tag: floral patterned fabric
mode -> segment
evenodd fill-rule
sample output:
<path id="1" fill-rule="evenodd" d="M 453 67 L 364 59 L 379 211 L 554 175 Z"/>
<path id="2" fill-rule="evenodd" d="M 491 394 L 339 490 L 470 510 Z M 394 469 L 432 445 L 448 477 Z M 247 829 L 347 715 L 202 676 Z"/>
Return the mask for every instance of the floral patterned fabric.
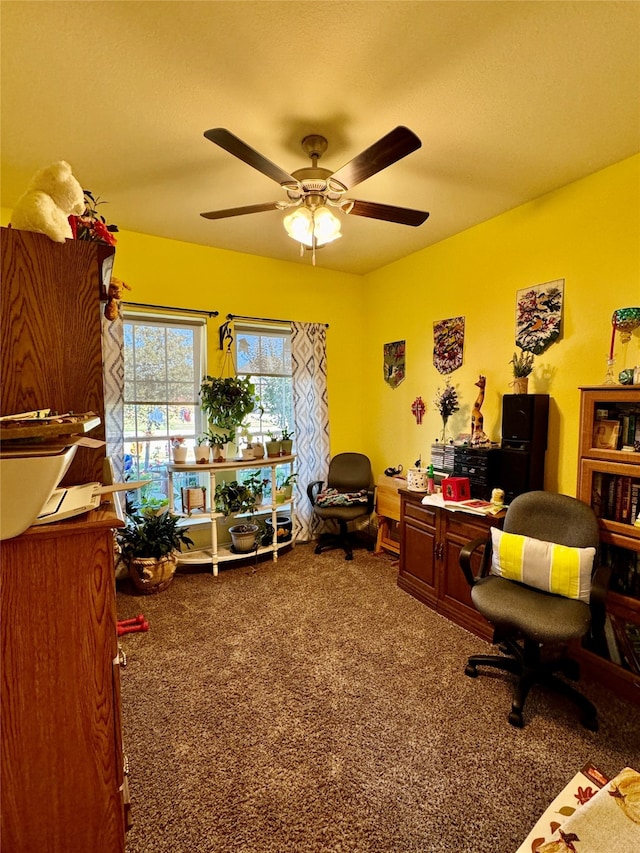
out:
<path id="1" fill-rule="evenodd" d="M 316 501 L 316 506 L 349 506 L 359 504 L 366 504 L 368 499 L 368 494 L 366 489 L 355 492 L 340 493 L 337 489 L 331 488 L 327 488 L 318 494 Z"/>

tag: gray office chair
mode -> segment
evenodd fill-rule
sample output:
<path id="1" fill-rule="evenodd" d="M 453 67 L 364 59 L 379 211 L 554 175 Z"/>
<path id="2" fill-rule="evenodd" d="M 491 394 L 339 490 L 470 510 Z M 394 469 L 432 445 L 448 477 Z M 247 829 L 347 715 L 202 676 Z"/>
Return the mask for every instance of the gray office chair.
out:
<path id="1" fill-rule="evenodd" d="M 523 727 L 523 707 L 530 689 L 536 682 L 555 689 L 578 705 L 581 711 L 581 723 L 593 732 L 598 729 L 597 714 L 594 705 L 555 673 L 561 673 L 573 680 L 579 679 L 579 664 L 566 655 L 566 644 L 591 634 L 593 644 L 601 644 L 605 615 L 605 600 L 609 569 L 600 568 L 592 574 L 589 603 L 544 591 L 489 572 L 492 560 L 492 538 L 476 538 L 463 548 L 460 554 L 460 565 L 470 586 L 473 605 L 494 627 L 493 643 L 500 645 L 501 655 L 471 655 L 465 669 L 466 676 L 477 677 L 479 667 L 493 667 L 515 674 L 512 708 L 508 718 L 512 726 Z M 574 497 L 534 490 L 516 497 L 507 511 L 502 529 L 506 532 L 576 548 L 596 548 L 595 568 L 597 564 L 599 537 L 598 523 L 591 508 Z M 473 575 L 471 562 L 474 551 L 481 545 L 485 546 L 478 575 Z M 549 657 L 549 651 L 555 648 L 557 653 Z"/>
<path id="2" fill-rule="evenodd" d="M 374 493 L 371 464 L 367 456 L 353 452 L 339 453 L 331 459 L 327 477 L 327 488 L 336 490 L 342 495 L 366 490 L 366 503 L 356 503 L 349 505 L 336 505 L 326 506 L 318 505 L 317 500 L 323 489 L 324 481 L 315 481 L 307 486 L 307 495 L 312 505 L 314 514 L 322 521 L 336 521 L 339 528 L 339 533 L 321 533 L 314 553 L 319 554 L 326 549 L 340 547 L 344 549 L 346 560 L 353 560 L 353 543 L 348 530 L 348 523 L 372 513 L 374 505 Z"/>

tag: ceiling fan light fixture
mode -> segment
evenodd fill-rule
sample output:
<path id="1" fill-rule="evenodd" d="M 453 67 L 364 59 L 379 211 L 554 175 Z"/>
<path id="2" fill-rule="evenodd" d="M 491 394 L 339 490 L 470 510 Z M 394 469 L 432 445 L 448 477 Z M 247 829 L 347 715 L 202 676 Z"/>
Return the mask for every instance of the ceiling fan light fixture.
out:
<path id="1" fill-rule="evenodd" d="M 309 247 L 325 245 L 341 237 L 340 229 L 341 225 L 340 220 L 325 206 L 321 206 L 312 211 L 306 207 L 299 207 L 284 217 L 283 223 L 288 235 L 293 239 L 302 244 Z"/>

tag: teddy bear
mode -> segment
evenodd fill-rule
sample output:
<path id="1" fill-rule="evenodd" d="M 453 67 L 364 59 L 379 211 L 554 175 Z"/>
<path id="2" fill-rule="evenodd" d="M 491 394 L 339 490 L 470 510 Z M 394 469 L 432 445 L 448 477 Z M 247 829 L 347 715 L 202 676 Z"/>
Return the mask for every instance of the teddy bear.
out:
<path id="1" fill-rule="evenodd" d="M 72 173 L 71 166 L 65 161 L 59 161 L 35 173 L 26 191 L 17 202 L 11 216 L 11 226 L 17 229 L 42 233 L 58 243 L 73 238 L 72 230 L 68 220 L 69 215 L 81 215 L 85 209 L 84 190 Z"/>

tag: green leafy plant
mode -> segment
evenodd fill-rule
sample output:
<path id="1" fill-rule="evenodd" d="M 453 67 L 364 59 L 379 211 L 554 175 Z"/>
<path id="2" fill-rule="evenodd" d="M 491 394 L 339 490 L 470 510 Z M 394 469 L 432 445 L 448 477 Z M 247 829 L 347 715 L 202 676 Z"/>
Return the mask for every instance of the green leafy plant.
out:
<path id="1" fill-rule="evenodd" d="M 286 428 L 283 428 L 282 431 L 281 440 L 284 441 L 291 441 L 293 438 L 294 433 Z"/>
<path id="2" fill-rule="evenodd" d="M 252 491 L 256 499 L 259 499 L 263 497 L 265 489 L 269 484 L 270 480 L 261 476 L 260 472 L 256 471 L 252 471 L 244 480 L 244 485 Z"/>
<path id="3" fill-rule="evenodd" d="M 284 476 L 280 473 L 277 478 L 277 489 L 284 489 L 290 486 L 293 486 L 297 479 L 297 472 L 291 472 L 288 476 Z"/>
<path id="4" fill-rule="evenodd" d="M 527 352 L 523 351 L 519 356 L 515 351 L 509 363 L 512 364 L 513 374 L 514 378 L 526 377 L 533 371 L 534 354 L 531 352 Z"/>
<path id="5" fill-rule="evenodd" d="M 230 431 L 242 426 L 245 418 L 254 411 L 258 403 L 254 385 L 248 377 L 237 377 L 217 378 L 206 375 L 202 381 L 200 391 L 202 409 L 205 413 L 211 424 L 221 430 Z"/>
<path id="6" fill-rule="evenodd" d="M 215 493 L 215 507 L 216 511 L 222 513 L 226 516 L 237 513 L 248 513 L 253 514 L 256 507 L 256 494 L 246 485 L 234 480 L 229 482 L 217 483 Z"/>
<path id="7" fill-rule="evenodd" d="M 208 430 L 205 437 L 210 446 L 221 446 L 227 444 L 235 439 L 235 432 L 222 430 L 218 432 Z"/>
<path id="8" fill-rule="evenodd" d="M 159 512 L 147 509 L 142 511 L 136 510 L 127 513 L 126 526 L 117 532 L 117 538 L 121 548 L 123 559 L 127 562 L 135 558 L 150 558 L 161 559 L 175 550 L 179 550 L 183 544 L 189 547 L 194 544 L 184 531 L 178 528 L 179 517 L 170 513 L 165 509 Z"/>

